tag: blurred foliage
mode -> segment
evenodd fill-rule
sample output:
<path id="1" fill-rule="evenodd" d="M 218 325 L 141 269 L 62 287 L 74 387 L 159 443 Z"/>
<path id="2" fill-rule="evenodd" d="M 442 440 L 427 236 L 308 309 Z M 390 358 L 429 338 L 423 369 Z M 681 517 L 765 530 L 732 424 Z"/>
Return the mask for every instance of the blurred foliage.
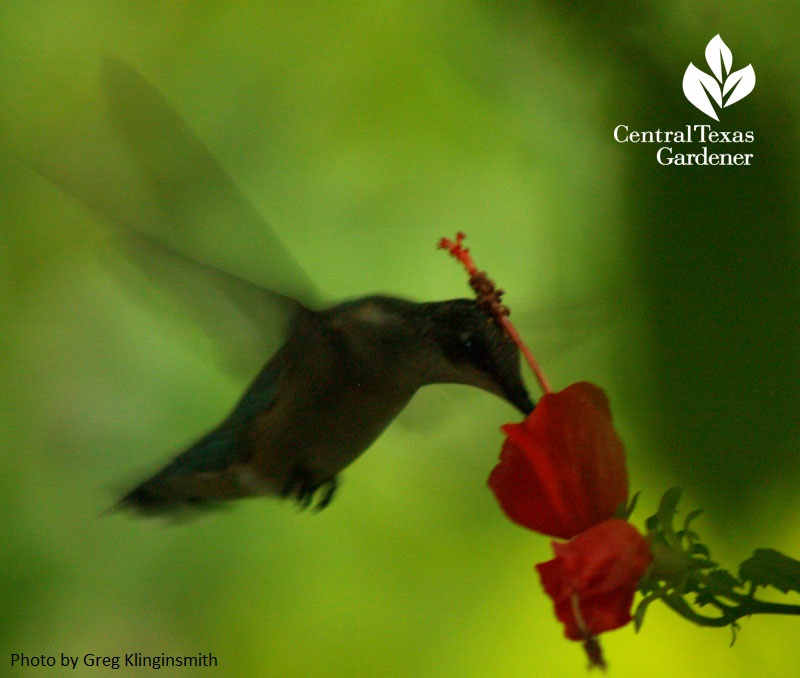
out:
<path id="1" fill-rule="evenodd" d="M 216 155 L 320 287 L 331 299 L 382 290 L 424 300 L 466 295 L 462 273 L 433 247 L 439 237 L 465 230 L 477 262 L 499 281 L 524 333 L 556 386 L 587 378 L 606 387 L 627 449 L 633 487 L 642 490 L 639 524 L 670 484 L 686 487 L 688 504 L 705 507 L 703 531 L 721 559 L 737 562 L 758 547 L 773 547 L 798 557 L 798 275 L 798 15 L 791 3 L 414 2 L 29 3 L 11 0 L 0 8 L 0 439 L 6 453 L 0 501 L 5 532 L 0 585 L 0 660 L 7 668 L 10 653 L 215 653 L 223 675 L 583 675 L 581 649 L 565 641 L 533 574 L 533 563 L 548 558 L 548 544 L 505 521 L 484 485 L 500 447 L 499 425 L 517 415 L 499 400 L 457 387 L 431 387 L 347 474 L 336 502 L 320 515 L 301 514 L 278 501 L 250 501 L 175 528 L 99 514 L 124 489 L 223 417 L 244 386 L 220 371 L 208 342 L 180 309 L 119 264 L 102 218 L 34 173 L 37 164 L 77 173 L 103 157 L 103 104 L 96 79 L 102 57 L 121 57 L 150 79 Z M 733 650 L 725 633 L 691 628 L 665 610 L 652 609 L 638 638 L 629 627 L 603 639 L 613 675 L 696 675 L 698 667 L 725 676 L 787 675 L 796 664 L 796 620 L 746 619 Z M 754 129 L 753 167 L 679 168 L 656 165 L 653 146 L 614 143 L 612 128 L 671 129 L 707 121 L 681 95 L 682 72 L 717 32 L 730 44 L 738 68 L 752 62 L 758 79 L 753 95 L 726 111 L 719 129 Z M 222 223 L 214 256 L 253 278 L 267 261 L 234 224 Z"/>

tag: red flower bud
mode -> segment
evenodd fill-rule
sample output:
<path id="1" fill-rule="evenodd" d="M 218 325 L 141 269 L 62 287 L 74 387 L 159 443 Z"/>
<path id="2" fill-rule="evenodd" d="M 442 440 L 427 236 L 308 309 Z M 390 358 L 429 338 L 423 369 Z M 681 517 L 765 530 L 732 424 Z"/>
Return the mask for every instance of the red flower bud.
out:
<path id="1" fill-rule="evenodd" d="M 607 396 L 598 386 L 580 381 L 557 393 L 545 393 L 535 409 L 523 423 L 502 426 L 507 436 L 501 452 L 499 464 L 493 469 L 488 482 L 502 508 L 511 520 L 540 533 L 565 539 L 569 539 L 612 517 L 619 507 L 628 504 L 628 485 L 623 445 L 614 431 Z"/>
<path id="2" fill-rule="evenodd" d="M 556 559 L 536 565 L 545 591 L 554 600 L 557 618 L 565 625 L 565 635 L 572 640 L 587 640 L 600 633 L 621 627 L 631 620 L 630 610 L 637 585 L 652 560 L 648 544 L 643 536 L 624 519 L 611 519 L 594 526 L 566 543 L 552 543 Z"/>

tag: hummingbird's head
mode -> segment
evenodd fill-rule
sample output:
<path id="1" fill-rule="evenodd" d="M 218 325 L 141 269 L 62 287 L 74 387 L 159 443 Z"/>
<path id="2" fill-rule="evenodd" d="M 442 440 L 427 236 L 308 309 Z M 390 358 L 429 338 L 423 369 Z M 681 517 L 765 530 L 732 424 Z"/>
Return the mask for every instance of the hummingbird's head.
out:
<path id="1" fill-rule="evenodd" d="M 391 381 L 393 388 L 407 389 L 409 394 L 424 385 L 436 383 L 457 383 L 475 386 L 502 397 L 527 415 L 534 407 L 522 381 L 518 348 L 496 321 L 485 313 L 474 299 L 458 299 L 440 302 L 417 303 L 397 298 L 377 295 L 343 303 L 324 312 L 328 327 L 334 331 L 341 346 L 346 346 L 348 353 L 359 358 L 351 362 L 353 373 L 366 369 L 371 375 L 362 374 L 359 378 L 368 379 L 378 374 Z"/>
<path id="2" fill-rule="evenodd" d="M 526 415 L 532 411 L 534 406 L 523 383 L 520 370 L 520 357 L 518 348 L 497 322 L 483 311 L 473 299 L 457 299 L 448 301 L 422 304 L 429 322 L 428 332 L 440 354 L 432 365 L 431 382 L 458 383 L 475 386 L 504 398 Z"/>

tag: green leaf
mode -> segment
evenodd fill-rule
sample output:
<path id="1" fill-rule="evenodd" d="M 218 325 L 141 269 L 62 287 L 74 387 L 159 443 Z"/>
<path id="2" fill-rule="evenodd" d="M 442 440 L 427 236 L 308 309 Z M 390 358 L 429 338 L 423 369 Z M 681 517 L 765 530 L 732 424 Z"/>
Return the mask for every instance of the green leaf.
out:
<path id="1" fill-rule="evenodd" d="M 673 518 L 677 510 L 677 506 L 682 492 L 681 488 L 673 487 L 668 490 L 661 499 L 657 513 L 647 521 L 648 528 L 662 533 L 668 543 L 673 543 L 676 538 L 672 525 Z"/>
<path id="2" fill-rule="evenodd" d="M 696 519 L 700 515 L 704 512 L 704 509 L 699 508 L 690 512 L 686 517 L 684 521 L 684 529 L 688 530 L 690 523 Z"/>
<path id="3" fill-rule="evenodd" d="M 665 493 L 661 499 L 658 511 L 658 515 L 662 520 L 662 524 L 670 524 L 675 513 L 682 493 L 682 488 L 672 487 Z"/>
<path id="4" fill-rule="evenodd" d="M 699 541 L 699 535 L 691 530 L 686 530 L 684 529 L 677 532 L 676 535 L 681 541 L 685 541 L 690 543 L 694 542 Z"/>
<path id="5" fill-rule="evenodd" d="M 632 616 L 635 631 L 638 632 L 642 627 L 646 610 L 650 603 L 659 598 L 658 594 L 654 593 L 647 596 L 641 600 Z"/>
<path id="6" fill-rule="evenodd" d="M 732 593 L 734 589 L 741 587 L 741 582 L 729 572 L 727 570 L 720 568 L 706 575 L 706 579 L 709 589 L 713 591 L 715 595 L 726 595 Z"/>
<path id="7" fill-rule="evenodd" d="M 702 570 L 711 568 L 715 567 L 719 564 L 705 557 L 690 557 L 688 560 L 688 565 L 689 569 L 694 570 Z"/>
<path id="8" fill-rule="evenodd" d="M 707 546 L 699 542 L 696 542 L 691 545 L 687 551 L 688 554 L 692 556 L 701 556 L 710 559 L 710 552 Z"/>
<path id="9" fill-rule="evenodd" d="M 742 580 L 750 582 L 757 586 L 771 586 L 784 593 L 792 591 L 800 592 L 800 561 L 791 558 L 773 549 L 756 549 L 752 557 L 742 562 L 739 569 L 739 575 Z"/>
<path id="10" fill-rule="evenodd" d="M 716 600 L 715 596 L 713 592 L 709 590 L 702 590 L 695 593 L 694 601 L 697 606 L 702 607 Z"/>
<path id="11" fill-rule="evenodd" d="M 641 492 L 636 492 L 631 499 L 627 507 L 624 508 L 625 515 L 623 516 L 625 519 L 629 519 L 634 510 L 638 502 L 639 497 Z"/>
<path id="12" fill-rule="evenodd" d="M 737 638 L 737 633 L 740 627 L 738 623 L 734 621 L 730 624 L 731 632 L 731 637 L 730 648 L 734 645 Z"/>

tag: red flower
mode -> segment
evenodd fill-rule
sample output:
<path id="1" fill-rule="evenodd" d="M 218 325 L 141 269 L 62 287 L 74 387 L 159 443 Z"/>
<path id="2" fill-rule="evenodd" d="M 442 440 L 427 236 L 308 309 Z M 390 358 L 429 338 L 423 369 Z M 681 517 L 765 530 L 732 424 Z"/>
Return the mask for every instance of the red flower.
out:
<path id="1" fill-rule="evenodd" d="M 627 504 L 628 488 L 623 445 L 614 431 L 607 396 L 598 386 L 580 381 L 557 393 L 545 393 L 535 409 L 523 423 L 502 426 L 507 436 L 501 452 L 499 464 L 493 469 L 488 482 L 502 508 L 511 520 L 540 533 L 565 539 L 569 539 L 612 517 L 620 506 Z"/>
<path id="2" fill-rule="evenodd" d="M 621 627 L 631 621 L 630 610 L 637 584 L 652 560 L 652 556 L 645 538 L 624 519 L 610 519 L 592 527 L 567 543 L 553 543 L 555 559 L 536 565 L 545 591 L 554 600 L 557 618 L 565 625 L 565 634 L 569 639 L 586 641 L 600 633 Z"/>

